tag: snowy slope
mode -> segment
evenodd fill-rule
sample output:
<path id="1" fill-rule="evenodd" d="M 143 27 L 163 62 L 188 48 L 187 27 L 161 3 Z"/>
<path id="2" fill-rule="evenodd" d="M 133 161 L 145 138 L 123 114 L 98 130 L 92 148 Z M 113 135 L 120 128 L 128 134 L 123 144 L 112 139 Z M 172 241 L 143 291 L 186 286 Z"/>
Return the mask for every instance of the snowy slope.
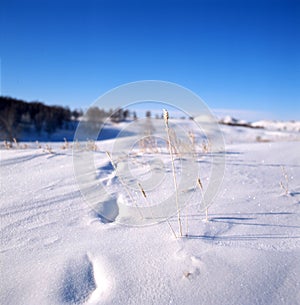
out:
<path id="1" fill-rule="evenodd" d="M 282 121 L 274 121 L 262 120 L 260 121 L 259 121 L 251 123 L 252 126 L 257 127 L 262 127 L 266 129 L 272 130 L 285 131 L 289 131 L 300 132 L 300 122 L 298 121 L 286 121 L 288 122 Z"/>
<path id="2" fill-rule="evenodd" d="M 200 206 L 201 194 L 196 190 L 183 214 L 183 230 L 187 233 L 186 218 L 188 214 L 188 237 L 175 239 L 167 222 L 139 227 L 119 224 L 118 200 L 126 198 L 126 192 L 118 185 L 118 178 L 104 152 L 113 148 L 113 140 L 97 142 L 98 150 L 94 152 L 97 171 L 95 181 L 108 186 L 117 197 L 116 201 L 106 204 L 116 213 L 111 222 L 105 222 L 90 206 L 83 197 L 74 174 L 72 149 L 62 149 L 60 143 L 51 143 L 53 154 L 33 146 L 26 149 L 1 150 L 1 204 L 0 208 L 1 226 L 1 289 L 0 304 L 10 305 L 103 304 L 207 304 L 241 304 L 245 305 L 262 304 L 300 304 L 300 212 L 300 144 L 299 137 L 294 134 L 283 133 L 273 134 L 268 131 L 222 126 L 226 147 L 225 157 L 226 161 L 225 176 L 218 195 L 209 210 L 209 222 L 204 222 L 205 216 Z M 149 200 L 152 205 L 173 190 L 172 186 L 169 155 L 163 149 L 157 157 L 164 165 L 157 166 L 163 171 L 170 186 L 150 193 Z M 209 158 L 196 156 L 203 164 L 201 177 L 206 185 L 209 167 L 204 167 Z M 149 172 L 147 163 L 138 166 L 135 173 L 141 177 Z M 280 187 L 279 182 L 286 183 L 284 172 L 288 175 L 288 194 Z M 150 153 L 140 151 L 133 162 L 142 160 Z M 178 234 L 177 218 L 173 216 L 169 222 Z M 122 141 L 131 141 L 131 137 L 126 134 Z M 146 204 L 140 195 L 139 204 Z M 203 140 L 198 138 L 199 149 Z M 270 141 L 257 141 L 258 137 Z"/>

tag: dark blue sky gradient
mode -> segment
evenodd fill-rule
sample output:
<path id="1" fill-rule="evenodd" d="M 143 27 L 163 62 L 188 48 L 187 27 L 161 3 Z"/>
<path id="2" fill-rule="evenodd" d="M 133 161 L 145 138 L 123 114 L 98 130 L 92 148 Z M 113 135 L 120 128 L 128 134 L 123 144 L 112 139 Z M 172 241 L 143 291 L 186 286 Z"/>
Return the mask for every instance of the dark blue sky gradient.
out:
<path id="1" fill-rule="evenodd" d="M 51 104 L 59 104 L 85 108 L 102 94 L 116 86 L 129 82 L 147 79 L 155 79 L 175 82 L 190 89 L 203 98 L 209 107 L 219 109 L 246 109 L 262 112 L 267 117 L 281 119 L 300 119 L 300 21 L 300 1 L 283 0 L 279 1 L 233 1 L 229 0 L 171 1 L 28 1 L 1 0 L 1 45 L 0 50 L 2 95 L 7 95 L 31 101 L 38 100 Z M 116 106 L 122 102 L 116 101 Z"/>

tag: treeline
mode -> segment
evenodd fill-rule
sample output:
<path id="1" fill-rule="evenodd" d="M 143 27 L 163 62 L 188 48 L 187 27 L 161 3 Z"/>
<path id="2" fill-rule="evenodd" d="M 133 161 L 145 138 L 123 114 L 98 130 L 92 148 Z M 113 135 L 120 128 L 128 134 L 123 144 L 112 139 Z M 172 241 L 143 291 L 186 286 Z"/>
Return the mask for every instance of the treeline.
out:
<path id="1" fill-rule="evenodd" d="M 62 129 L 66 130 L 71 129 L 75 131 L 79 118 L 82 116 L 88 128 L 93 129 L 99 129 L 101 123 L 108 118 L 113 122 L 117 123 L 125 120 L 131 117 L 131 114 L 134 120 L 138 117 L 135 112 L 131 113 L 127 110 L 119 109 L 107 111 L 98 107 L 90 107 L 84 115 L 82 110 L 76 110 L 71 111 L 69 107 L 55 106 L 48 106 L 41 102 L 29 102 L 19 99 L 4 96 L 0 96 L 0 139 L 9 141 L 13 141 L 13 139 L 21 140 L 22 132 L 27 132 L 27 134 L 37 133 L 38 136 L 45 132 L 49 137 L 58 130 Z"/>
<path id="2" fill-rule="evenodd" d="M 29 130 L 33 128 L 37 133 L 41 133 L 43 131 L 47 132 L 49 135 L 53 133 L 58 129 L 61 129 L 67 126 L 72 119 L 76 119 L 83 113 L 77 110 L 71 111 L 68 107 L 54 106 L 48 106 L 40 102 L 28 102 L 10 97 L 0 96 L 0 134 L 1 138 L 11 141 L 19 135 L 22 130 Z"/>
<path id="3" fill-rule="evenodd" d="M 130 114 L 129 110 L 124 110 L 120 108 L 119 108 L 115 110 L 111 109 L 107 111 L 96 106 L 92 107 L 90 107 L 85 114 L 85 118 L 91 123 L 93 123 L 102 122 L 108 118 L 113 122 L 117 122 L 117 123 L 125 120 L 129 118 Z"/>
<path id="4" fill-rule="evenodd" d="M 49 137 L 58 130 L 75 130 L 79 120 L 82 118 L 84 122 L 86 129 L 94 130 L 98 130 L 103 122 L 107 119 L 114 123 L 118 123 L 128 119 L 138 120 L 136 112 L 125 109 L 118 108 L 107 111 L 98 107 L 90 107 L 84 115 L 83 110 L 72 110 L 68 107 L 56 106 L 48 106 L 41 102 L 29 102 L 19 99 L 4 96 L 0 96 L 0 140 L 14 141 L 12 139 L 22 140 L 24 135 L 35 135 L 42 136 L 46 133 Z M 151 112 L 147 110 L 144 117 L 151 118 Z"/>

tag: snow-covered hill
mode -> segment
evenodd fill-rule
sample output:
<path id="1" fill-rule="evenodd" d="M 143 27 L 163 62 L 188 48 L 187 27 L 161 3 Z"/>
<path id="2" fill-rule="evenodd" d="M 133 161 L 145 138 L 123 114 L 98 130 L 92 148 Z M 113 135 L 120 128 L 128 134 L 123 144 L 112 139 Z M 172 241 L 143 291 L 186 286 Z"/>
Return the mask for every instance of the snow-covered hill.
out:
<path id="1" fill-rule="evenodd" d="M 300 132 L 300 121 L 281 121 L 263 120 L 252 122 L 237 119 L 230 116 L 224 116 L 226 117 L 219 119 L 220 124 L 235 126 L 254 128 L 263 128 L 267 130 L 279 131 Z"/>
<path id="2" fill-rule="evenodd" d="M 262 121 L 253 122 L 251 125 L 255 127 L 261 127 L 269 130 L 286 131 L 300 132 L 300 121 L 274 121 L 260 120 Z"/>

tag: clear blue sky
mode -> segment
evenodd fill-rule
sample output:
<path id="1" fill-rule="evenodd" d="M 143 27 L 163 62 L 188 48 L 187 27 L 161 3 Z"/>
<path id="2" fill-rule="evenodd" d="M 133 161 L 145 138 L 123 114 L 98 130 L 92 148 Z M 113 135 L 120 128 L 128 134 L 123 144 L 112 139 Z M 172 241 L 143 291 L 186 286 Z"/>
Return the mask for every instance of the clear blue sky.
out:
<path id="1" fill-rule="evenodd" d="M 251 110 L 262 113 L 266 117 L 280 119 L 300 119 L 300 1 L 283 0 L 279 1 L 266 0 L 240 1 L 223 0 L 175 1 L 113 1 L 85 1 L 1 0 L 0 9 L 0 17 L 1 94 L 24 99 L 29 101 L 39 100 L 49 104 L 58 104 L 85 108 L 106 91 L 124 83 L 147 79 L 171 81 L 186 87 L 198 94 L 212 109 Z"/>

